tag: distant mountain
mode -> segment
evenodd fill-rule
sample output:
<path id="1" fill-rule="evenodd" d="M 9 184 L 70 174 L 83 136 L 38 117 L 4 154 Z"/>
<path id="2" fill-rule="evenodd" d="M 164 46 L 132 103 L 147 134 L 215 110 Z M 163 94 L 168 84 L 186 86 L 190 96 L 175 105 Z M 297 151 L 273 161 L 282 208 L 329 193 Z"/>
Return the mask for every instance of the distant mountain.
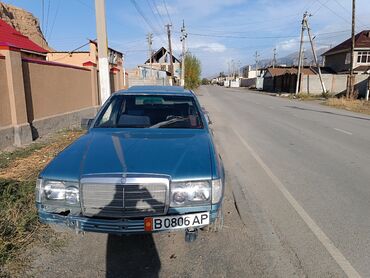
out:
<path id="1" fill-rule="evenodd" d="M 280 58 L 277 58 L 277 66 L 281 65 L 292 66 L 297 66 L 298 64 L 298 57 L 299 51 L 292 53 Z M 309 49 L 305 49 L 304 56 L 304 65 L 307 66 L 312 64 L 313 65 L 314 64 L 314 60 L 311 48 L 307 48 Z M 321 57 L 322 54 L 328 50 L 330 49 L 328 48 L 321 48 L 316 50 L 316 54 L 319 62 L 321 64 L 323 64 L 323 57 Z M 263 59 L 259 61 L 259 68 L 264 67 L 268 67 L 272 65 L 272 59 Z M 220 74 L 215 74 L 208 77 L 210 80 L 214 77 L 218 77 L 219 75 Z M 255 68 L 255 64 L 250 64 L 253 70 Z"/>
<path id="2" fill-rule="evenodd" d="M 298 63 L 299 51 L 292 53 L 280 58 L 277 58 L 277 65 L 284 65 L 289 66 L 298 65 Z M 309 65 L 314 64 L 314 60 L 312 52 L 310 48 L 309 49 L 305 49 L 304 56 L 304 65 Z M 321 65 L 323 62 L 323 57 L 320 56 L 330 48 L 321 48 L 315 51 L 319 62 Z M 259 67 L 267 67 L 272 65 L 272 59 L 264 59 L 259 62 Z"/>

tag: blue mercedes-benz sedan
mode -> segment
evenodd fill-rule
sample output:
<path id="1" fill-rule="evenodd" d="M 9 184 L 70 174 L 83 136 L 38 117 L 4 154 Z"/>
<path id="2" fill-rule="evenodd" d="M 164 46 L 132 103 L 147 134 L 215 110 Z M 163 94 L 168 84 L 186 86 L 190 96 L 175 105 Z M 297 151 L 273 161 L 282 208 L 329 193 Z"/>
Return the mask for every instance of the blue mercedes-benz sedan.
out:
<path id="1" fill-rule="evenodd" d="M 140 233 L 182 229 L 186 231 L 186 239 L 191 241 L 196 237 L 198 228 L 216 230 L 222 226 L 223 216 L 221 208 L 224 190 L 224 172 L 221 159 L 216 150 L 209 127 L 209 119 L 200 106 L 194 92 L 178 87 L 150 86 L 137 86 L 113 94 L 100 109 L 95 118 L 85 121 L 88 131 L 53 159 L 40 174 L 36 186 L 36 203 L 40 220 L 45 223 L 63 225 L 81 231 L 121 234 Z"/>

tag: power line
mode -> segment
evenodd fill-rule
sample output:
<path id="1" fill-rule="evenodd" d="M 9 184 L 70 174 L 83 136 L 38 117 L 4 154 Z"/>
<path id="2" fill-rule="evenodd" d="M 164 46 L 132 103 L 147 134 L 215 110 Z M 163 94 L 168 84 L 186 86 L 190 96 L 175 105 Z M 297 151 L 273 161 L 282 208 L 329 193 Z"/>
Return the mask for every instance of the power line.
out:
<path id="1" fill-rule="evenodd" d="M 153 0 L 153 4 L 160 19 L 162 23 L 162 25 L 165 25 L 165 21 L 164 21 L 162 16 L 158 9 L 157 5 L 156 4 L 155 0 Z"/>
<path id="2" fill-rule="evenodd" d="M 202 37 L 207 37 L 220 38 L 239 39 L 277 39 L 290 38 L 294 38 L 298 36 L 262 36 L 258 37 L 254 36 L 238 36 L 220 35 L 205 34 L 197 33 L 187 33 L 190 35 Z M 181 33 L 179 32 L 174 32 L 177 33 Z"/>
<path id="3" fill-rule="evenodd" d="M 153 9 L 150 1 L 148 0 L 146 0 L 148 6 L 153 16 L 154 20 L 158 23 L 160 24 L 158 25 L 162 25 L 158 18 L 156 16 Z"/>
<path id="4" fill-rule="evenodd" d="M 350 20 L 343 16 L 339 14 L 334 10 L 326 5 L 329 0 L 328 1 L 324 3 L 320 2 L 320 0 L 316 0 L 318 1 L 326 8 L 338 17 L 342 19 L 347 23 L 351 24 L 351 20 Z M 339 3 L 341 7 L 348 11 L 348 10 L 337 1 L 336 2 L 338 5 Z M 360 22 L 363 27 L 367 28 L 369 26 Z"/>
<path id="5" fill-rule="evenodd" d="M 198 33 L 189 33 L 189 35 L 205 37 L 225 38 L 238 39 L 271 39 L 290 38 L 295 38 L 298 36 L 296 35 L 291 35 L 271 36 L 243 36 L 229 35 L 225 35 Z M 343 33 L 349 31 L 347 30 L 340 30 L 342 31 L 337 31 L 321 33 L 320 33 L 315 36 L 324 36 L 339 33 Z M 181 33 L 179 32 L 174 32 L 177 33 Z"/>
<path id="6" fill-rule="evenodd" d="M 156 19 L 160 26 L 166 25 L 165 24 L 165 23 L 162 19 L 161 17 L 157 17 L 154 11 L 153 6 L 155 6 L 150 0 L 146 0 L 147 3 L 152 13 L 154 18 Z"/>
<path id="7" fill-rule="evenodd" d="M 236 26 L 240 28 L 247 27 L 253 25 L 257 25 L 263 23 L 278 21 L 281 22 L 281 17 L 277 18 L 271 19 L 252 21 L 248 21 L 248 23 L 243 24 L 239 24 Z M 215 28 L 217 29 L 221 28 L 230 27 L 231 29 L 235 29 L 236 25 L 224 26 L 216 26 L 212 25 L 212 27 L 208 26 L 201 26 L 201 28 L 207 29 L 211 29 Z M 295 13 L 293 14 L 285 15 L 284 18 L 291 18 L 295 20 L 296 20 L 297 16 L 299 16 L 302 14 Z M 195 26 L 191 26 L 191 28 L 198 28 Z"/>
<path id="8" fill-rule="evenodd" d="M 321 1 L 320 3 L 319 0 L 315 0 L 315 2 L 319 2 L 320 5 L 319 6 L 312 14 L 316 14 L 324 5 Z M 326 4 L 331 0 L 326 0 L 325 4 Z M 306 12 L 308 10 L 307 8 Z"/>
<path id="9" fill-rule="evenodd" d="M 318 0 L 314 0 L 313 2 L 308 3 L 308 5 L 307 5 L 303 8 L 302 13 L 306 12 L 304 11 L 310 10 L 310 9 L 317 1 Z"/>
<path id="10" fill-rule="evenodd" d="M 334 0 L 336 3 L 346 11 L 348 12 L 348 9 L 341 4 L 338 0 Z"/>
<path id="11" fill-rule="evenodd" d="M 44 35 L 46 39 L 46 37 L 48 32 L 49 22 L 49 17 L 51 2 L 52 1 L 48 0 L 47 10 L 46 19 L 45 33 Z"/>
<path id="12" fill-rule="evenodd" d="M 50 40 L 52 35 L 56 20 L 57 17 L 59 12 L 61 1 L 62 0 L 59 0 L 58 3 L 55 14 L 54 15 L 54 19 L 53 19 L 49 35 L 48 40 Z"/>
<path id="13" fill-rule="evenodd" d="M 321 2 L 321 0 L 318 0 L 319 3 L 334 14 L 338 17 L 342 19 L 348 23 L 351 23 L 348 19 L 339 14 L 335 11 L 326 5 L 329 1 L 327 1 L 324 3 Z"/>
<path id="14" fill-rule="evenodd" d="M 44 9 L 45 11 L 44 7 L 45 5 L 44 4 L 44 0 L 41 0 L 42 10 L 42 24 L 41 22 L 42 28 L 42 32 L 46 31 L 44 29 L 44 22 L 45 24 L 44 19 Z"/>
<path id="15" fill-rule="evenodd" d="M 343 4 L 338 1 L 340 0 L 334 0 L 342 9 L 351 14 L 351 10 L 350 12 L 344 5 L 343 7 Z M 361 26 L 367 27 L 369 25 L 364 24 L 364 23 L 357 19 L 356 18 L 357 22 L 361 23 Z"/>
<path id="16" fill-rule="evenodd" d="M 172 25 L 172 20 L 168 11 L 167 4 L 166 5 L 166 0 L 162 0 L 166 11 L 168 17 L 171 25 Z"/>
<path id="17" fill-rule="evenodd" d="M 153 32 L 161 41 L 162 44 L 165 45 L 166 45 L 163 38 L 161 36 L 161 32 L 160 32 L 155 28 L 153 26 L 150 20 L 146 17 L 144 13 L 138 4 L 135 0 L 131 0 L 132 3 L 134 7 L 142 18 L 143 18 L 145 22 L 148 26 Z"/>
<path id="18" fill-rule="evenodd" d="M 189 35 L 205 37 L 215 37 L 224 38 L 243 39 L 268 39 L 287 38 L 293 38 L 297 37 L 296 35 L 284 36 L 240 36 L 222 35 L 209 34 L 195 33 L 189 33 Z M 175 32 L 178 33 L 180 32 Z"/>
<path id="19" fill-rule="evenodd" d="M 79 46 L 71 51 L 67 52 L 66 55 L 63 56 L 59 58 L 52 60 L 53 62 L 61 60 L 68 56 L 72 53 L 73 53 L 82 48 L 88 45 L 91 42 L 87 42 L 89 43 L 86 43 L 82 45 Z"/>
<path id="20" fill-rule="evenodd" d="M 157 29 L 153 27 L 153 26 L 150 20 L 146 17 L 144 13 L 139 6 L 135 0 L 131 0 L 131 4 L 132 3 L 136 10 L 143 19 L 148 26 L 156 35 L 160 36 L 160 35 Z"/>
<path id="21" fill-rule="evenodd" d="M 95 9 L 91 6 L 87 4 L 83 1 L 79 0 L 77 0 L 77 2 L 86 7 L 90 9 L 94 14 L 95 16 Z"/>

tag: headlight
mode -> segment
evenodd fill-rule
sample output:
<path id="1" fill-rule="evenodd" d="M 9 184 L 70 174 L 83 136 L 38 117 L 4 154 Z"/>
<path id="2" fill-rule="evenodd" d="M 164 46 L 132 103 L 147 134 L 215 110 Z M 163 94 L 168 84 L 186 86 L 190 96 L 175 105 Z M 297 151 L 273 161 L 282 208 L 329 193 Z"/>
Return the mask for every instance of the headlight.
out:
<path id="1" fill-rule="evenodd" d="M 43 191 L 44 195 L 47 200 L 64 200 L 65 198 L 65 186 L 63 182 L 55 181 L 48 181 L 44 186 Z"/>
<path id="2" fill-rule="evenodd" d="M 78 183 L 71 182 L 61 181 L 46 180 L 38 179 L 36 185 L 36 201 L 40 203 L 51 205 L 65 206 L 72 205 L 79 205 L 79 194 Z"/>
<path id="3" fill-rule="evenodd" d="M 65 195 L 65 199 L 67 204 L 71 205 L 75 205 L 79 203 L 79 192 L 78 188 L 77 188 L 73 186 L 70 186 L 66 188 Z"/>
<path id="4" fill-rule="evenodd" d="M 212 204 L 216 204 L 220 202 L 223 194 L 223 186 L 221 178 L 216 180 L 212 180 Z"/>
<path id="5" fill-rule="evenodd" d="M 176 182 L 171 184 L 171 207 L 178 207 L 196 205 L 209 204 L 211 200 L 211 186 L 209 181 L 191 181 L 187 182 Z"/>

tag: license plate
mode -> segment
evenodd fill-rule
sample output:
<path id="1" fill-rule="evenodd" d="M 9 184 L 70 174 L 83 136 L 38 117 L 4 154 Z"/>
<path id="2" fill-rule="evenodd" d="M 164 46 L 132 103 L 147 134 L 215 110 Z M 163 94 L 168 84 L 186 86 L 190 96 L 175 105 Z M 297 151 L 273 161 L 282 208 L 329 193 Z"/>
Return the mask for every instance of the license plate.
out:
<path id="1" fill-rule="evenodd" d="M 168 230 L 185 228 L 194 227 L 204 226 L 210 224 L 210 219 L 209 212 L 205 212 L 203 213 L 191 214 L 175 216 L 153 217 L 148 217 L 144 219 L 144 227 L 145 231 L 151 231 Z"/>

